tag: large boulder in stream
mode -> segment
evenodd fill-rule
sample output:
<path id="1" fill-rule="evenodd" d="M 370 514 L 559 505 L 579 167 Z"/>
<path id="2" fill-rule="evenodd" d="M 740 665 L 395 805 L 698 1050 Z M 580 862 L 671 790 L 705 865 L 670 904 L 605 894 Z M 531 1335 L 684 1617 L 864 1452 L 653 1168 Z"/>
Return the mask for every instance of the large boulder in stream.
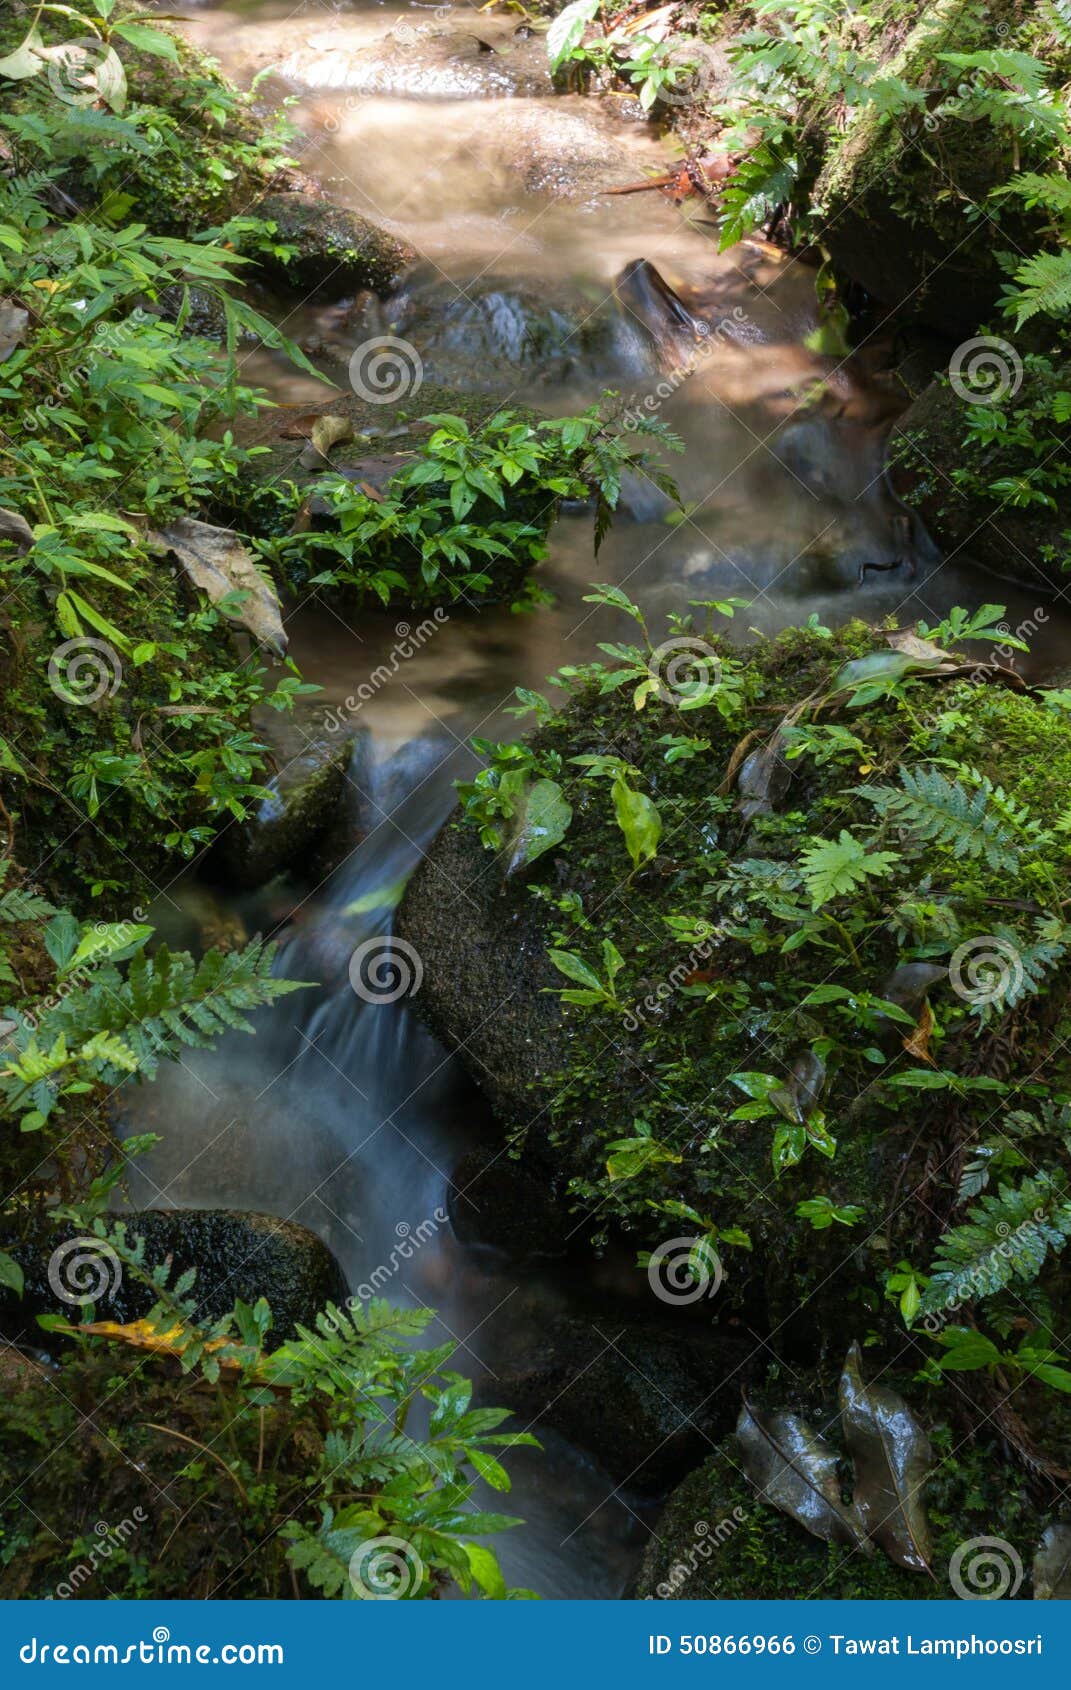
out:
<path id="1" fill-rule="evenodd" d="M 1071 946 L 1052 900 L 1071 878 L 1071 837 L 1056 829 L 1071 778 L 1071 719 L 981 654 L 978 668 L 905 630 L 878 634 L 857 623 L 832 636 L 792 629 L 741 654 L 708 630 L 664 640 L 650 656 L 616 647 L 601 679 L 587 667 L 517 755 L 498 759 L 448 823 L 409 884 L 396 927 L 424 964 L 419 1009 L 488 1096 L 509 1147 L 599 1245 L 614 1235 L 656 1258 L 647 1268 L 652 1314 L 688 1299 L 724 1331 L 741 1318 L 793 1365 L 811 1365 L 853 1309 L 867 1329 L 903 1333 L 885 1276 L 903 1262 L 930 1273 L 942 1231 L 965 1218 L 959 1174 L 1024 1084 L 1056 1099 L 1071 1087 Z M 954 820 L 934 838 L 928 807 L 963 815 L 973 805 L 1000 834 L 1013 814 L 1031 841 L 1004 840 L 997 869 Z M 1029 1163 L 1062 1180 L 1071 1168 L 1056 1107 L 1030 1126 Z M 1071 1281 L 1054 1256 L 1040 1282 L 1071 1314 Z M 1027 970 L 1049 921 L 1056 948 L 1026 990 Z M 494 1205 L 494 1178 L 486 1178 L 480 1207 Z"/>
<path id="2" fill-rule="evenodd" d="M 278 191 L 263 198 L 252 208 L 255 214 L 275 225 L 275 242 L 286 249 L 285 257 L 258 255 L 269 273 L 291 286 L 330 299 L 368 289 L 384 297 L 393 291 L 414 254 L 402 241 L 359 214 L 311 191 Z"/>
<path id="3" fill-rule="evenodd" d="M 750 1346 L 734 1338 L 713 1347 L 676 1331 L 619 1320 L 611 1313 L 599 1320 L 563 1315 L 547 1320 L 535 1338 L 526 1330 L 517 1341 L 516 1354 L 498 1361 L 492 1391 L 495 1401 L 506 1402 L 526 1423 L 545 1424 L 592 1453 L 615 1481 L 644 1492 L 662 1491 L 702 1458 L 735 1419 L 739 1405 L 741 1367 Z"/>
<path id="4" fill-rule="evenodd" d="M 190 1267 L 198 1276 L 189 1295 L 197 1305 L 196 1318 L 207 1325 L 228 1313 L 238 1298 L 252 1305 L 263 1296 L 273 1311 L 272 1343 L 293 1334 L 296 1324 L 309 1325 L 327 1302 L 341 1303 L 348 1292 L 341 1270 L 329 1248 L 307 1228 L 271 1215 L 236 1210 L 155 1208 L 115 1217 L 125 1223 L 128 1240 L 144 1239 L 146 1267 L 170 1263 L 172 1284 Z M 43 1230 L 11 1251 L 25 1271 L 25 1292 L 21 1301 L 8 1292 L 0 1293 L 0 1313 L 8 1332 L 32 1330 L 36 1314 L 49 1313 L 75 1320 L 81 1296 L 93 1301 L 97 1319 L 126 1323 L 145 1317 L 155 1301 L 153 1290 L 123 1266 L 107 1245 L 66 1224 Z"/>

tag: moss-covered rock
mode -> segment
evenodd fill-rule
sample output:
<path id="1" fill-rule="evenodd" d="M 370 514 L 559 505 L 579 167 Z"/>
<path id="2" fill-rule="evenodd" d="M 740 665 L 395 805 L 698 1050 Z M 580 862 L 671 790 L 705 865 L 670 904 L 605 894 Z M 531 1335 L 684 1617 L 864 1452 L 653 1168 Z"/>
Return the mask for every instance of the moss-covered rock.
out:
<path id="1" fill-rule="evenodd" d="M 325 298 L 338 298 L 367 288 L 384 297 L 393 291 L 414 254 L 404 243 L 359 214 L 315 193 L 292 190 L 268 194 L 253 207 L 256 215 L 275 226 L 275 243 L 288 249 L 285 258 L 261 255 L 267 271 L 290 285 Z"/>
<path id="2" fill-rule="evenodd" d="M 213 869 L 232 886 L 241 890 L 254 890 L 283 872 L 302 869 L 311 852 L 330 827 L 342 797 L 354 745 L 353 737 L 315 742 L 285 761 L 268 786 L 273 796 L 263 801 L 253 815 L 240 822 L 232 822 L 219 836 L 210 861 Z"/>
<path id="3" fill-rule="evenodd" d="M 717 658 L 739 689 L 737 706 L 684 713 L 653 697 L 637 712 L 630 687 L 603 692 L 593 679 L 530 742 L 534 775 L 559 780 L 573 812 L 564 843 L 510 879 L 470 823 L 454 817 L 420 866 L 399 912 L 399 931 L 423 957 L 423 1012 L 485 1090 L 505 1131 L 523 1142 L 523 1162 L 579 1208 L 597 1207 L 602 1231 L 623 1227 L 641 1248 L 696 1229 L 696 1216 L 747 1232 L 751 1246 L 725 1245 L 715 1314 L 737 1311 L 776 1335 L 781 1352 L 812 1360 L 849 1305 L 878 1319 L 885 1271 L 902 1256 L 927 1266 L 941 1217 L 955 1212 L 955 1186 L 967 1152 L 1011 1107 L 1030 1107 L 1027 1084 L 1059 1093 L 1071 1080 L 1064 1038 L 1071 1025 L 1065 943 L 1004 1016 L 980 1016 L 963 970 L 988 943 L 1026 958 L 1071 871 L 1067 844 L 1038 844 L 1065 809 L 1064 785 L 1071 777 L 1071 722 L 1039 697 L 960 677 L 916 679 L 904 693 L 852 708 L 841 665 L 889 666 L 886 646 L 858 623 L 829 641 L 793 631 L 754 649 L 744 663 L 721 646 Z M 956 770 L 964 793 L 1003 790 L 996 807 L 1029 806 L 1030 832 L 1000 870 L 881 819 L 869 793 L 897 789 L 899 768 Z M 799 880 L 802 849 L 814 838 L 893 853 L 873 878 L 812 908 Z M 633 868 L 605 773 L 577 770 L 575 757 L 623 759 L 629 788 L 657 805 L 663 833 L 654 858 Z M 741 793 L 757 784 L 743 754 L 767 744 L 780 718 L 810 719 L 816 731 L 810 751 L 785 764 L 758 814 Z M 600 980 L 607 978 L 607 941 L 619 954 L 611 999 L 570 1008 L 555 994 L 573 985 L 547 953 L 568 951 Z M 780 1158 L 787 1126 L 818 1108 L 836 1145 L 811 1143 L 795 1161 Z M 656 1153 L 608 1174 L 614 1143 L 647 1134 Z M 847 1215 L 815 1229 L 799 1204 L 814 1199 Z M 893 1011 L 866 1008 L 865 994 L 894 1002 Z M 1057 1133 L 1044 1152 L 1064 1164 Z"/>
<path id="4" fill-rule="evenodd" d="M 251 1305 L 265 1297 L 273 1310 L 272 1344 L 292 1335 L 298 1322 L 307 1326 L 327 1301 L 341 1302 L 347 1291 L 341 1269 L 327 1246 L 306 1227 L 265 1214 L 229 1210 L 160 1208 L 123 1216 L 129 1240 L 144 1239 L 147 1267 L 170 1262 L 172 1283 L 189 1268 L 198 1272 L 192 1295 L 197 1305 L 196 1319 L 207 1326 L 230 1312 L 237 1298 Z M 124 1271 L 115 1253 L 67 1224 L 37 1231 L 12 1251 L 26 1273 L 22 1300 L 5 1291 L 1 1305 L 4 1326 L 13 1338 L 33 1333 L 35 1316 L 45 1313 L 76 1321 L 79 1295 L 93 1300 L 97 1319 L 125 1323 L 145 1317 L 155 1302 L 154 1291 L 129 1270 Z"/>
<path id="5" fill-rule="evenodd" d="M 811 199 L 821 222 L 821 239 L 840 269 L 886 305 L 896 307 L 951 335 L 969 334 L 992 313 L 1007 277 L 998 260 L 1002 251 L 1016 255 L 1037 250 L 1043 225 L 1008 201 L 999 205 L 988 198 L 1013 172 L 1009 134 L 984 113 L 928 118 L 928 106 L 890 117 L 876 100 L 852 108 L 841 133 L 836 100 L 809 114 L 810 148 L 817 137 L 824 154 Z M 938 0 L 914 9 L 892 2 L 870 22 L 872 33 L 866 51 L 879 59 L 881 75 L 930 91 L 929 104 L 939 101 L 939 90 L 954 93 L 957 77 L 938 55 L 992 50 L 1037 53 L 1049 31 L 1033 0 L 997 0 L 983 8 L 973 0 Z M 1052 58 L 1051 36 L 1041 57 Z M 1032 167 L 1024 152 L 1020 167 Z"/>
<path id="6" fill-rule="evenodd" d="M 997 344 L 989 356 L 992 376 L 1003 381 L 1008 394 L 993 405 L 1006 419 L 993 438 L 973 436 L 966 428 L 966 413 L 973 393 L 943 380 L 932 384 L 913 402 L 894 427 L 889 449 L 893 475 L 906 500 L 919 509 L 928 529 L 947 556 L 973 559 L 996 576 L 1049 590 L 1065 588 L 1071 557 L 1071 482 L 1064 463 L 1069 423 L 1055 420 L 1051 407 L 1056 394 L 1071 391 L 1071 366 L 1029 355 L 1025 367 L 1011 346 Z"/>

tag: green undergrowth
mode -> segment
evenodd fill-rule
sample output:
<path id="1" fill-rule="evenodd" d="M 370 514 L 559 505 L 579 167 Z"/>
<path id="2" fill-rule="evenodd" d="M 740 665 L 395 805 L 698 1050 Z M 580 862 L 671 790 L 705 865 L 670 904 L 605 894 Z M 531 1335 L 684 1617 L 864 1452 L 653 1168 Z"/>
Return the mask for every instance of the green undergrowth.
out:
<path id="1" fill-rule="evenodd" d="M 1071 696 L 1028 692 L 995 674 L 985 647 L 1001 640 L 996 606 L 893 645 L 858 622 L 839 632 L 794 630 L 739 653 L 712 631 L 678 625 L 674 639 L 654 648 L 637 610 L 643 645 L 604 645 L 608 661 L 559 674 L 571 697 L 563 708 L 524 694 L 540 721 L 530 741 L 486 750 L 490 769 L 462 791 L 464 819 L 504 861 L 509 899 L 534 911 L 562 1004 L 567 1067 L 545 1075 L 536 1104 L 577 1207 L 596 1213 L 598 1235 L 623 1226 L 644 1246 L 676 1233 L 691 1237 L 694 1276 L 727 1275 L 717 1304 L 815 1328 L 848 1298 L 859 1320 L 879 1326 L 926 1321 L 932 1371 L 976 1369 L 1070 1389 L 1071 1371 L 1057 1341 L 1068 1289 L 1060 1255 L 1071 1229 L 1071 1094 L 1068 897 L 1071 892 Z M 986 1352 L 962 1333 L 982 1305 L 994 1346 Z M 618 589 L 600 589 L 595 600 L 627 607 Z"/>
<path id="2" fill-rule="evenodd" d="M 506 1493 L 511 1483 L 498 1453 L 536 1439 L 502 1429 L 506 1410 L 471 1407 L 471 1384 L 447 1366 L 455 1346 L 416 1347 L 432 1315 L 424 1309 L 397 1311 L 381 1302 L 328 1307 L 274 1350 L 268 1303 L 243 1304 L 209 1327 L 197 1319 L 193 1269 L 171 1283 L 168 1263 L 146 1264 L 141 1246 L 97 1224 L 99 1258 L 151 1282 L 157 1300 L 145 1319 L 123 1326 L 89 1320 L 48 1322 L 74 1346 L 58 1365 L 45 1370 L 26 1363 L 9 1378 L 0 1410 L 0 1591 L 9 1598 L 296 1597 L 415 1600 L 440 1595 L 449 1587 L 495 1599 L 533 1594 L 507 1588 L 493 1551 L 481 1540 L 519 1523 L 511 1515 L 470 1506 L 476 1481 Z M 407 1421 L 418 1403 L 431 1404 L 427 1430 L 408 1429 Z"/>

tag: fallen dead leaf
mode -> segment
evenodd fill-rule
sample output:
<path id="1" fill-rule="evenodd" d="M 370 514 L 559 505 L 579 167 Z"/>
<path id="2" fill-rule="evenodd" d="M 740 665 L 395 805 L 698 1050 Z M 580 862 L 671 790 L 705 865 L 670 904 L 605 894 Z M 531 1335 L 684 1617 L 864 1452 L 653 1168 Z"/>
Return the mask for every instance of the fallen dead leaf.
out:
<path id="1" fill-rule="evenodd" d="M 234 532 L 190 518 L 181 518 L 170 526 L 149 536 L 178 560 L 190 580 L 216 604 L 234 592 L 245 594 L 241 609 L 234 613 L 234 619 L 247 629 L 259 643 L 284 656 L 287 646 L 287 638 L 282 622 L 278 597 L 273 586 L 257 567 L 252 556 Z"/>

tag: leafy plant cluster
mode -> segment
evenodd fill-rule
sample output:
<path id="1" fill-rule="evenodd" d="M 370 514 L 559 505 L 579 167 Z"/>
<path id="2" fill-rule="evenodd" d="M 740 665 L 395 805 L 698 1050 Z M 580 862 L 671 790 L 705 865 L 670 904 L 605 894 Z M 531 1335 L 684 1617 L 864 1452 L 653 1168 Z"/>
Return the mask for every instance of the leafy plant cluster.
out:
<path id="1" fill-rule="evenodd" d="M 574 1173 L 575 1198 L 650 1237 L 652 1212 L 683 1203 L 700 1237 L 751 1246 L 756 1231 L 781 1239 L 786 1207 L 806 1226 L 796 1245 L 869 1223 L 866 1246 L 880 1269 L 882 1227 L 933 1256 L 929 1275 L 902 1263 L 916 1288 L 903 1311 L 913 1323 L 969 1283 L 971 1308 L 1013 1289 L 1035 1345 L 1048 1316 L 1041 1276 L 1065 1244 L 1071 1145 L 1051 1134 L 992 1164 L 1000 1173 L 1031 1162 L 1020 1189 L 1007 1185 L 938 1241 L 928 1216 L 908 1204 L 880 1220 L 869 1164 L 876 1137 L 904 1120 L 955 1119 L 968 1143 L 991 1116 L 1071 1095 L 1061 1042 L 1041 1030 L 1062 1013 L 1071 935 L 1066 908 L 1071 862 L 1062 780 L 1071 758 L 1062 693 L 1025 697 L 979 678 L 945 646 L 996 639 L 1001 608 L 993 605 L 884 640 L 857 628 L 828 638 L 794 632 L 748 655 L 720 657 L 720 682 L 668 701 L 617 663 L 623 648 L 603 647 L 615 662 L 560 674 L 573 697 L 564 713 L 529 695 L 542 719 L 530 744 L 495 748 L 489 771 L 462 791 L 463 813 L 500 852 L 504 830 L 489 801 L 555 782 L 570 823 L 537 840 L 524 861 L 547 916 L 549 962 L 569 983 L 558 992 L 570 1015 L 571 1070 L 555 1077 L 551 1111 Z M 626 781 L 645 809 L 642 832 L 588 795 L 603 780 Z M 700 729 L 681 758 L 681 711 Z M 624 1111 L 636 1123 L 628 1139 L 610 1124 Z M 999 1054 L 1010 1038 L 1021 1055 L 1011 1067 Z M 1014 1242 L 979 1262 L 1010 1231 Z"/>
<path id="2" fill-rule="evenodd" d="M 513 1517 L 474 1505 L 476 1484 L 507 1493 L 511 1482 L 497 1452 L 537 1442 L 531 1434 L 501 1430 L 508 1411 L 471 1405 L 471 1383 L 448 1367 L 455 1344 L 415 1347 L 432 1317 L 428 1309 L 394 1310 L 382 1301 L 328 1307 L 275 1348 L 269 1305 L 237 1301 L 229 1315 L 208 1324 L 198 1314 L 194 1269 L 173 1278 L 169 1262 L 147 1263 L 143 1243 L 97 1218 L 90 1234 L 151 1292 L 154 1304 L 142 1318 L 125 1324 L 96 1320 L 88 1304 L 79 1324 L 44 1316 L 41 1323 L 76 1346 L 60 1368 L 59 1388 L 47 1377 L 5 1397 L 2 1413 L 5 1504 L 0 1554 L 9 1593 L 38 1595 L 63 1579 L 66 1561 L 79 1559 L 77 1524 L 91 1505 L 94 1518 L 131 1512 L 131 1472 L 148 1522 L 106 1574 L 110 1594 L 147 1596 L 180 1588 L 187 1595 L 228 1594 L 239 1572 L 243 1595 L 420 1600 L 452 1587 L 496 1600 L 533 1594 L 508 1588 L 493 1550 L 482 1540 L 518 1523 Z M 16 1487 L 42 1462 L 45 1474 L 34 1486 L 34 1516 L 21 1507 Z M 74 1440 L 78 1458 L 63 1457 L 88 1398 L 88 1430 Z M 77 1594 L 103 1595 L 90 1580 Z"/>
<path id="3" fill-rule="evenodd" d="M 116 886 L 115 859 L 138 829 L 168 821 L 162 845 L 191 855 L 228 813 L 240 817 L 263 790 L 254 777 L 265 761 L 264 747 L 245 725 L 250 711 L 260 701 L 288 710 L 302 685 L 293 671 L 274 681 L 255 658 L 242 661 L 233 648 L 227 604 L 210 605 L 162 565 L 157 529 L 218 499 L 250 459 L 226 426 L 236 410 L 263 402 L 237 379 L 237 343 L 247 333 L 302 357 L 231 288 L 243 264 L 222 229 L 190 239 L 123 222 L 107 183 L 142 159 L 148 108 L 114 98 L 116 110 L 58 100 L 41 77 L 23 67 L 12 83 L 21 98 L 0 117 L 0 134 L 14 164 L 0 180 L 0 290 L 6 331 L 0 337 L 0 562 L 10 656 L 5 674 L 3 780 L 13 791 L 7 802 L 40 847 L 55 843 L 69 831 L 67 798 L 103 823 L 116 848 L 111 862 L 98 848 L 83 877 L 97 891 Z M 58 691 L 48 664 L 69 643 L 105 645 L 106 687 L 85 705 Z M 188 331 L 194 291 L 217 302 L 225 329 L 225 350 Z M 79 201 L 72 194 L 72 158 L 90 187 Z M 187 154 L 197 154 L 197 142 L 183 131 Z"/>
<path id="4" fill-rule="evenodd" d="M 400 594 L 421 603 L 503 596 L 503 582 L 516 589 L 526 570 L 546 555 L 546 534 L 562 501 L 595 502 L 594 535 L 596 553 L 618 507 L 624 473 L 643 474 L 675 499 L 676 487 L 633 435 L 652 438 L 674 451 L 682 445 L 663 423 L 644 417 L 626 432 L 619 422 L 612 393 L 602 403 L 570 418 L 535 420 L 502 410 L 473 429 L 462 416 L 446 413 L 425 417 L 433 431 L 379 491 L 338 473 L 322 477 L 310 493 L 324 504 L 326 521 L 263 547 L 290 580 L 318 588 L 342 587 L 386 604 Z"/>

